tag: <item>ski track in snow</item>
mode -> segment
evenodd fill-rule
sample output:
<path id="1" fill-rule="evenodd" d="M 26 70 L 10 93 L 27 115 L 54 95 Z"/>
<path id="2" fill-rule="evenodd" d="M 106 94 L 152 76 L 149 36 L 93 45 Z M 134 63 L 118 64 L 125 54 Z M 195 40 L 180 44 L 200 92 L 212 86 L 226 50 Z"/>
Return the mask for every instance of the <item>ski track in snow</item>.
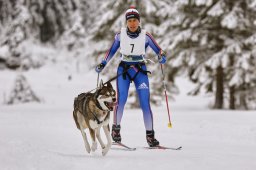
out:
<path id="1" fill-rule="evenodd" d="M 15 72 L 4 71 L 0 72 L 0 103 L 0 161 L 1 169 L 6 170 L 75 170 L 86 169 L 95 170 L 104 169 L 119 170 L 142 169 L 149 170 L 153 169 L 196 170 L 223 170 L 253 170 L 256 166 L 256 116 L 255 111 L 208 110 L 207 106 L 210 99 L 202 96 L 196 97 L 190 97 L 185 95 L 186 90 L 189 90 L 190 84 L 184 83 L 184 79 L 179 79 L 178 83 L 182 93 L 176 97 L 176 101 L 170 101 L 169 104 L 171 110 L 172 128 L 167 128 L 168 118 L 165 103 L 161 106 L 152 108 L 154 115 L 154 126 L 157 138 L 163 146 L 175 147 L 182 146 L 182 150 L 177 151 L 169 150 L 148 150 L 138 149 L 135 151 L 130 151 L 110 150 L 105 157 L 101 156 L 101 150 L 98 144 L 98 150 L 94 153 L 88 154 L 85 150 L 81 134 L 76 128 L 72 115 L 73 100 L 75 96 L 84 91 L 93 89 L 96 84 L 96 74 L 92 71 L 86 74 L 72 74 L 72 81 L 68 81 L 67 76 L 71 71 L 51 67 L 33 71 L 26 72 L 25 75 L 33 89 L 40 97 L 44 99 L 44 103 L 39 104 L 35 103 L 24 104 L 20 104 L 9 106 L 2 104 L 4 93 L 7 99 L 9 91 L 14 82 L 16 74 Z M 145 138 L 145 132 L 141 109 L 130 109 L 126 108 L 123 116 L 121 133 L 123 142 L 130 147 L 142 147 L 147 146 Z"/>

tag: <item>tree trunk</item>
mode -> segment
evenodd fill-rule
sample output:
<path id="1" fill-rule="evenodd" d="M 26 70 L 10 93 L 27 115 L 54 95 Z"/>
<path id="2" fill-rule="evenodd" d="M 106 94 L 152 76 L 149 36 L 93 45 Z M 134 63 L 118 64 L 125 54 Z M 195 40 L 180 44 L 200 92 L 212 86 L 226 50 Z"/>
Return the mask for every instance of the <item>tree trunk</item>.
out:
<path id="1" fill-rule="evenodd" d="M 249 109 L 247 103 L 246 96 L 246 92 L 244 89 L 240 94 L 239 96 L 240 100 L 240 105 L 241 109 L 249 110 L 247 109 Z"/>
<path id="2" fill-rule="evenodd" d="M 224 79 L 223 81 L 224 76 L 223 69 L 220 65 L 217 69 L 216 78 L 216 88 L 215 99 L 215 103 L 214 108 L 217 109 L 222 109 L 223 107 L 223 101 L 224 85 Z"/>
<path id="3" fill-rule="evenodd" d="M 231 110 L 235 110 L 235 87 L 233 86 L 229 88 L 230 94 L 229 107 Z"/>

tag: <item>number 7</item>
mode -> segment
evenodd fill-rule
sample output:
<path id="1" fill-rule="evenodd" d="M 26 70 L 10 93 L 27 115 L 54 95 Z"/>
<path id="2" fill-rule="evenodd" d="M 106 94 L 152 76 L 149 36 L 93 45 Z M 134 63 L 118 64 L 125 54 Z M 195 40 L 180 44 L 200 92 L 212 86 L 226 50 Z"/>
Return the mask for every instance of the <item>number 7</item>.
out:
<path id="1" fill-rule="evenodd" d="M 132 47 L 131 53 L 133 53 L 134 45 L 135 44 L 130 44 Z"/>

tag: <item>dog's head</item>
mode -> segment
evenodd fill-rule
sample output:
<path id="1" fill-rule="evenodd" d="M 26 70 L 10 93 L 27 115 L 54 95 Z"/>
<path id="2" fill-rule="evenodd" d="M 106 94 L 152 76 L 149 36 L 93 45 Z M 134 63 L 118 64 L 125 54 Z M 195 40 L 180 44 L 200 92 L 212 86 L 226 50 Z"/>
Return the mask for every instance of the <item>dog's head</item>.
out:
<path id="1" fill-rule="evenodd" d="M 113 87 L 110 82 L 106 83 L 106 85 L 104 85 L 102 80 L 101 80 L 99 88 L 96 92 L 97 100 L 102 108 L 103 110 L 108 111 L 113 111 L 113 108 L 116 104 L 116 92 L 113 88 Z"/>

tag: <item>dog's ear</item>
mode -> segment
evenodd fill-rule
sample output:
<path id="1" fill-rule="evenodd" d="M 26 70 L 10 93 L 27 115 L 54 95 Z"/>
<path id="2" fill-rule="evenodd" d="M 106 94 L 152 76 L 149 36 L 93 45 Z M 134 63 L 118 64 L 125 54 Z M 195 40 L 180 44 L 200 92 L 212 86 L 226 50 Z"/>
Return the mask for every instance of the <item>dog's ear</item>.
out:
<path id="1" fill-rule="evenodd" d="M 107 82 L 107 87 L 108 87 L 112 88 L 112 84 L 109 82 Z"/>
<path id="2" fill-rule="evenodd" d="M 102 88 L 103 86 L 103 80 L 101 79 L 99 88 Z"/>

